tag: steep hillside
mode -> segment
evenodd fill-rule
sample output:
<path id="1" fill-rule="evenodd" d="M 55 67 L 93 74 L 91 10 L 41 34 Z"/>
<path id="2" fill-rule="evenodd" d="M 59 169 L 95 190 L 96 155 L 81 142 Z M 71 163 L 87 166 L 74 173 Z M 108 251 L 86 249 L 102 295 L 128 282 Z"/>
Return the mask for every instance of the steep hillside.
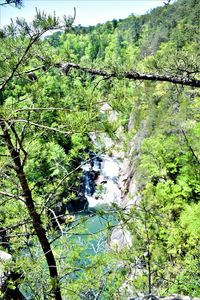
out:
<path id="1" fill-rule="evenodd" d="M 172 292 L 200 296 L 199 281 L 199 245 L 200 187 L 200 161 L 199 140 L 200 136 L 199 117 L 199 90 L 194 88 L 186 88 L 165 83 L 131 82 L 127 80 L 115 80 L 111 78 L 98 83 L 98 89 L 104 101 L 109 103 L 119 114 L 121 123 L 125 129 L 126 140 L 124 147 L 127 156 L 123 187 L 124 198 L 121 203 L 129 208 L 126 215 L 122 215 L 122 219 L 132 235 L 132 246 L 122 259 L 131 261 L 132 272 L 142 264 L 144 269 L 135 278 L 131 277 L 132 290 L 153 292 L 159 294 Z M 68 59 L 85 66 L 120 72 L 131 69 L 136 71 L 172 75 L 177 75 L 187 78 L 199 78 L 199 63 L 200 59 L 199 38 L 199 25 L 200 5 L 199 1 L 190 1 L 180 0 L 172 4 L 152 10 L 149 14 L 138 17 L 132 15 L 124 20 L 114 20 L 95 27 L 83 28 L 75 28 L 75 33 L 60 36 L 59 49 L 68 54 Z"/>
<path id="2" fill-rule="evenodd" d="M 19 20 L 0 32 L 0 129 L 1 146 L 0 163 L 0 246 L 2 271 L 0 277 L 0 299 L 12 299 L 11 295 L 18 293 L 27 299 L 122 300 L 136 297 L 145 298 L 175 294 L 187 295 L 194 298 L 200 296 L 200 142 L 200 90 L 200 58 L 199 27 L 200 3 L 196 0 L 177 0 L 173 4 L 163 5 L 142 16 L 131 15 L 124 20 L 115 20 L 89 27 L 71 27 L 72 19 L 64 20 L 66 32 L 59 31 L 43 39 L 39 38 L 50 29 L 62 29 L 58 19 L 38 12 L 32 25 Z M 118 243 L 116 229 L 120 229 L 124 247 Z M 110 201 L 112 189 L 117 195 L 117 200 L 111 205 Z M 106 194 L 106 202 L 100 203 Z M 110 191 L 105 191 L 107 186 L 111 187 Z"/>

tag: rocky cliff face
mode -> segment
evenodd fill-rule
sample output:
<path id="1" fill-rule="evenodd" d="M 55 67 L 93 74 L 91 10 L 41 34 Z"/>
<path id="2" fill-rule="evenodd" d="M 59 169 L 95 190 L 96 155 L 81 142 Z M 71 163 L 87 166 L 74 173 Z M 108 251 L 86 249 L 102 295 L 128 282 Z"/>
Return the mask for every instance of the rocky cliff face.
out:
<path id="1" fill-rule="evenodd" d="M 139 204 L 140 198 L 139 192 L 141 187 L 137 174 L 138 160 L 140 156 L 140 151 L 143 140 L 148 136 L 147 125 L 145 121 L 143 121 L 137 133 L 132 136 L 128 144 L 127 151 L 124 155 L 124 158 L 121 167 L 119 179 L 119 185 L 121 192 L 121 205 L 124 209 L 128 210 L 135 205 Z M 139 275 L 145 271 L 144 267 L 139 266 L 135 265 L 130 272 L 126 281 L 124 282 L 119 291 L 122 295 L 124 294 L 129 295 L 122 299 L 129 300 L 192 300 L 200 300 L 200 298 L 174 294 L 161 297 L 157 295 L 146 295 L 141 292 L 138 296 L 130 296 L 135 294 L 132 285 L 132 281 Z M 112 232 L 110 244 L 116 247 L 115 249 L 119 250 L 119 251 L 125 247 L 128 247 L 132 245 L 131 235 L 129 231 L 123 226 L 118 225 Z M 130 119 L 128 130 L 129 132 L 133 131 L 134 121 L 133 119 Z"/>
<path id="2" fill-rule="evenodd" d="M 138 202 L 140 198 L 137 193 L 139 188 L 139 182 L 137 182 L 137 161 L 140 154 L 140 149 L 143 139 L 146 137 L 147 133 L 146 127 L 146 123 L 145 121 L 141 124 L 140 128 L 137 133 L 132 136 L 128 144 L 127 152 L 124 159 L 123 165 L 121 169 L 120 182 L 120 186 L 122 193 L 121 205 L 125 208 L 130 209 L 130 207 Z M 134 120 L 130 119 L 128 127 L 128 131 L 131 132 L 133 129 L 133 124 Z"/>
<path id="3" fill-rule="evenodd" d="M 147 123 L 143 122 L 140 129 L 137 133 L 130 137 L 129 143 L 127 145 L 127 149 L 126 153 L 121 153 L 122 161 L 119 178 L 119 187 L 121 191 L 121 197 L 120 206 L 128 211 L 130 210 L 132 206 L 136 204 L 140 201 L 140 197 L 138 193 L 139 189 L 139 182 L 137 182 L 137 161 L 140 154 L 140 148 L 143 140 L 147 134 L 146 128 L 146 124 Z M 120 223 L 113 231 L 110 238 L 110 245 L 116 249 L 120 250 L 125 247 L 128 247 L 132 245 L 131 236 L 130 232 L 123 225 L 122 227 Z M 133 125 L 134 121 L 131 117 L 128 126 L 128 131 L 129 133 L 133 131 Z"/>

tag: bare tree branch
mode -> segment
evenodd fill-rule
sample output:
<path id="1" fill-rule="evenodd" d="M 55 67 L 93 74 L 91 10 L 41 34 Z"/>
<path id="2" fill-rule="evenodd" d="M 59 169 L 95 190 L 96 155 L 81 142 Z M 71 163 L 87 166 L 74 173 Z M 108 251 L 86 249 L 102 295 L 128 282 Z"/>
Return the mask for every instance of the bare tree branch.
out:
<path id="1" fill-rule="evenodd" d="M 28 123 L 30 125 L 44 129 L 53 131 L 65 134 L 72 134 L 72 131 L 64 131 L 51 127 L 47 126 L 32 122 L 28 121 L 25 119 L 15 119 L 17 120 L 13 119 L 15 120 L 10 120 L 10 122 L 15 123 L 19 123 L 17 122 Z"/>
<path id="2" fill-rule="evenodd" d="M 16 195 L 11 194 L 6 192 L 0 191 L 0 195 L 6 196 L 6 197 L 20 200 L 21 201 L 24 203 L 25 203 L 25 201 L 23 197 Z"/>
<path id="3" fill-rule="evenodd" d="M 115 78 L 122 79 L 126 79 L 144 81 L 152 81 L 167 82 L 175 84 L 179 84 L 185 86 L 200 87 L 200 80 L 199 80 L 195 78 L 189 78 L 188 76 L 166 75 L 157 74 L 145 73 L 141 73 L 131 70 L 124 72 L 109 72 L 104 70 L 85 67 L 80 65 L 81 64 L 75 64 L 71 62 L 68 62 L 64 63 L 56 63 L 54 66 L 62 70 L 65 75 L 67 75 L 70 69 L 76 69 L 92 75 L 101 76 L 105 78 L 105 79 L 109 79 L 113 77 Z M 16 74 L 19 75 L 28 74 L 38 70 L 44 69 L 44 66 L 40 66 L 36 68 L 28 71 L 24 73 Z M 191 75 L 192 74 L 198 75 L 198 70 L 193 72 L 191 71 L 183 71 L 186 73 Z M 97 85 L 99 84 L 98 82 Z"/>
<path id="4" fill-rule="evenodd" d="M 61 232 L 62 237 L 63 235 L 63 231 L 60 224 L 58 220 L 58 218 L 55 213 L 50 207 L 49 210 L 53 215 L 58 226 Z"/>
<path id="5" fill-rule="evenodd" d="M 143 73 L 139 73 L 132 70 L 120 73 L 115 73 L 117 72 L 110 73 L 106 71 L 98 69 L 89 68 L 87 67 L 83 67 L 79 64 L 75 64 L 70 62 L 68 62 L 64 64 L 59 63 L 55 64 L 55 67 L 62 68 L 60 69 L 64 70 L 68 67 L 69 68 L 75 69 L 94 75 L 106 77 L 110 78 L 113 77 L 121 79 L 125 79 L 124 78 L 132 80 L 156 81 L 165 82 L 169 82 L 175 84 L 179 84 L 183 85 L 196 87 L 200 87 L 200 80 L 196 79 L 192 79 L 185 77 L 181 77 L 170 75 L 149 74 Z"/>
<path id="6" fill-rule="evenodd" d="M 11 122 L 9 123 L 26 123 L 30 125 L 44 129 L 53 131 L 69 135 L 75 133 L 75 132 L 77 133 L 81 131 L 65 131 L 52 127 L 51 127 L 44 125 L 32 122 L 25 119 L 13 119 L 9 121 Z M 99 133 L 103 131 L 95 130 L 97 131 L 88 131 L 91 132 L 91 133 L 94 132 L 96 133 L 99 132 Z"/>

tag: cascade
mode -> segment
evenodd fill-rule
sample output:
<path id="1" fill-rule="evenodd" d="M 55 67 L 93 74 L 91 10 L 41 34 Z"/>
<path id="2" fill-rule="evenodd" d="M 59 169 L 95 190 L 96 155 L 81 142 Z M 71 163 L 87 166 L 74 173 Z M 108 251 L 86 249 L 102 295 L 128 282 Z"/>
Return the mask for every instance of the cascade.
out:
<path id="1" fill-rule="evenodd" d="M 84 185 L 83 190 L 84 188 L 84 195 L 88 201 L 88 208 L 91 209 L 96 208 L 102 206 L 110 206 L 114 203 L 120 205 L 121 197 L 121 191 L 118 184 L 118 179 L 120 171 L 120 164 L 118 160 L 105 154 L 100 156 L 96 156 L 93 152 L 90 156 L 91 159 L 89 163 L 82 166 L 84 179 L 83 178 Z"/>

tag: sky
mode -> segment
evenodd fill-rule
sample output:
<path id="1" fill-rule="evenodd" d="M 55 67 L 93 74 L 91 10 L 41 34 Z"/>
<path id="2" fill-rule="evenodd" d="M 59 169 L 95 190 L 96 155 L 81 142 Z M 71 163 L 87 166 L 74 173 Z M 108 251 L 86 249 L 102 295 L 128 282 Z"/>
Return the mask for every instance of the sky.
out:
<path id="1" fill-rule="evenodd" d="M 24 17 L 27 21 L 31 21 L 35 14 L 35 7 L 48 13 L 52 13 L 55 11 L 57 16 L 69 15 L 73 15 L 74 7 L 76 8 L 76 14 L 75 25 L 80 24 L 84 26 L 91 25 L 95 25 L 98 23 L 103 23 L 109 20 L 116 19 L 123 19 L 127 17 L 133 13 L 137 15 L 143 14 L 149 10 L 155 7 L 163 5 L 164 0 L 24 0 L 24 7 L 20 9 L 15 8 L 7 5 L 6 7 L 0 6 L 0 27 L 2 27 L 9 24 L 11 18 L 14 19 L 17 17 Z"/>

